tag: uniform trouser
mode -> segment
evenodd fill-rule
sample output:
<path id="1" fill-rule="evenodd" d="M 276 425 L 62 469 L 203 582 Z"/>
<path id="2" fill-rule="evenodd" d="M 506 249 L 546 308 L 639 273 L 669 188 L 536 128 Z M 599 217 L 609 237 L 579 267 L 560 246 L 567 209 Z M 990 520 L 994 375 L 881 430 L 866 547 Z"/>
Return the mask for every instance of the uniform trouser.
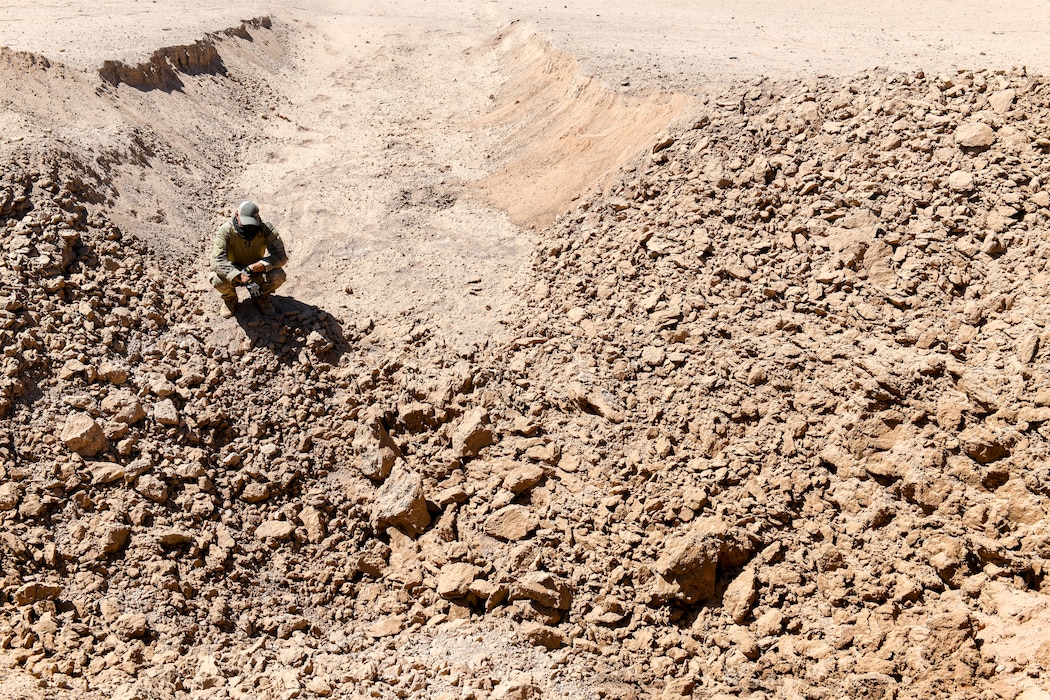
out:
<path id="1" fill-rule="evenodd" d="M 266 272 L 258 273 L 249 273 L 254 281 L 258 283 L 264 295 L 270 294 L 282 285 L 287 279 L 286 273 L 279 267 Z M 212 271 L 210 280 L 215 289 L 225 298 L 237 299 L 236 285 L 223 279 Z"/>

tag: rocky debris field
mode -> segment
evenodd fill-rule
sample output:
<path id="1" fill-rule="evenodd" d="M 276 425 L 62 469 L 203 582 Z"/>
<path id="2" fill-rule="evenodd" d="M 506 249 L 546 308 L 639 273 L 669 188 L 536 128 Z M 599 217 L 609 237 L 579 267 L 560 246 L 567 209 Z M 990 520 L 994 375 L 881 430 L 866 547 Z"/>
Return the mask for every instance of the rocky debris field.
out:
<path id="1" fill-rule="evenodd" d="M 214 299 L 189 289 L 152 247 L 108 217 L 110 162 L 89 149 L 34 142 L 5 147 L 0 189 L 2 397 L 0 401 L 0 676 L 10 697 L 205 698 L 379 697 L 1036 698 L 1050 684 L 1049 581 L 1050 330 L 1047 326 L 1050 80 L 1015 70 L 902 75 L 875 71 L 855 78 L 739 84 L 699 99 L 692 127 L 653 137 L 653 146 L 541 235 L 512 340 L 452 354 L 426 316 L 357 318 L 282 297 L 272 319 L 246 311 L 228 324 L 215 323 Z M 138 135 L 143 160 L 163 159 L 162 146 Z"/>

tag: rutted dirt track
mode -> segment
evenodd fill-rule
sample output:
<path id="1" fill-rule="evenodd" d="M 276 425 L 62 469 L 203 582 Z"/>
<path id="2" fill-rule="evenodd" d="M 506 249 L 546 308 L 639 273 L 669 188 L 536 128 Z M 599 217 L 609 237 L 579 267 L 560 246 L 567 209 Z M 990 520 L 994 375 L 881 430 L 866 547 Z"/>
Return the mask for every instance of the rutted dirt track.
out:
<path id="1" fill-rule="evenodd" d="M 450 19 L 423 4 L 416 14 L 262 16 L 136 52 L 114 40 L 110 63 L 92 64 L 84 53 L 0 49 L 0 311 L 3 370 L 0 398 L 0 696 L 13 698 L 558 697 L 1045 698 L 1049 683 L 1050 383 L 1047 322 L 1050 80 L 1026 67 L 952 70 L 933 56 L 927 72 L 909 66 L 911 42 L 883 69 L 818 78 L 748 73 L 777 62 L 763 51 L 743 52 L 749 70 L 716 65 L 700 84 L 668 47 L 628 58 L 671 21 L 662 7 L 619 48 L 577 58 L 566 52 L 602 26 L 602 8 L 557 9 L 514 24 L 490 9 Z M 293 258 L 271 319 L 247 305 L 223 322 L 199 258 L 213 231 L 246 196 L 283 232 Z M 1010 50 L 985 36 L 985 51 L 998 59 Z M 573 15 L 578 34 L 556 26 Z"/>

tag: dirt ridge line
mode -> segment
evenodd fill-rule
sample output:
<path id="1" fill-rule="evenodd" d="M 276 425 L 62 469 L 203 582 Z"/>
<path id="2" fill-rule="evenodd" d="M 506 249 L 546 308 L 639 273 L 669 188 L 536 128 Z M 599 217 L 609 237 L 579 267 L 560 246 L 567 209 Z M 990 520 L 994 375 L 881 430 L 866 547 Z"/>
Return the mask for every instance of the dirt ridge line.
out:
<path id="1" fill-rule="evenodd" d="M 559 216 L 567 212 L 576 198 L 661 139 L 660 134 L 692 111 L 693 98 L 681 93 L 646 92 L 642 94 L 624 93 L 583 72 L 576 57 L 555 47 L 535 26 L 514 23 L 495 40 L 508 81 L 494 101 L 494 109 L 476 123 L 478 127 L 505 132 L 497 156 L 502 165 L 478 183 L 479 190 L 488 201 L 507 212 L 516 224 L 537 229 L 550 225 Z"/>
<path id="2" fill-rule="evenodd" d="M 194 43 L 160 48 L 153 52 L 149 60 L 132 67 L 119 60 L 106 60 L 98 71 L 100 76 L 105 82 L 115 86 L 123 83 L 144 91 L 159 89 L 168 92 L 181 89 L 184 85 L 177 73 L 183 73 L 192 75 L 206 73 L 225 74 L 225 67 L 216 45 L 218 39 L 225 37 L 237 37 L 251 41 L 250 29 L 272 29 L 272 19 L 268 15 L 243 21 L 240 25 L 209 34 Z"/>

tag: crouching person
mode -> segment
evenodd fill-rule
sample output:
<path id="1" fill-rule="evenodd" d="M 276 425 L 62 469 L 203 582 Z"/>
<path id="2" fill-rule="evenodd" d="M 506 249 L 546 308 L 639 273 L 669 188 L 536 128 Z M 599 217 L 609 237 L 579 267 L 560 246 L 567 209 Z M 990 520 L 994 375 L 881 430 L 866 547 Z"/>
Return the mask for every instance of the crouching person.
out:
<path id="1" fill-rule="evenodd" d="M 233 217 L 219 228 L 214 237 L 211 258 L 211 282 L 222 298 L 224 305 L 220 312 L 222 318 L 231 318 L 236 311 L 238 302 L 237 286 L 246 287 L 261 313 L 268 315 L 274 311 L 270 295 L 286 281 L 286 274 L 282 268 L 287 262 L 286 250 L 279 234 L 271 224 L 262 221 L 257 204 L 251 201 L 244 201 L 238 207 Z"/>

